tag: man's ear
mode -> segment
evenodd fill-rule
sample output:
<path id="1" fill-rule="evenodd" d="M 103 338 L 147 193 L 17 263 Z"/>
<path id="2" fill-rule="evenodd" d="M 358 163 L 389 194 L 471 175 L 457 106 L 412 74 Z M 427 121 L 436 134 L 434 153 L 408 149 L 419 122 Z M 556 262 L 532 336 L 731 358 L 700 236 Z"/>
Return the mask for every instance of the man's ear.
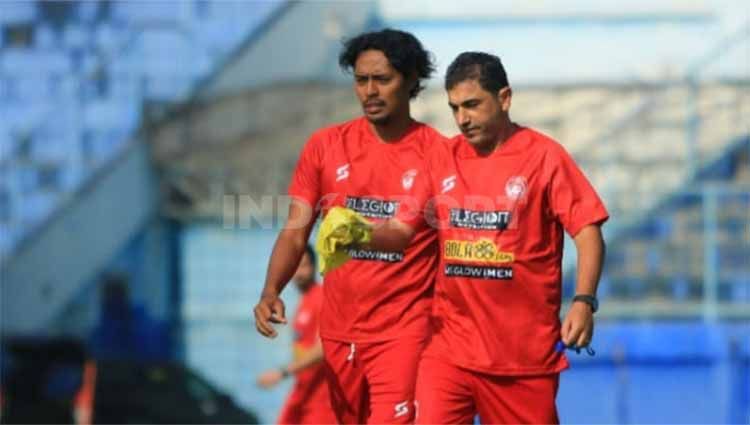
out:
<path id="1" fill-rule="evenodd" d="M 508 112 L 511 105 L 512 89 L 508 86 L 501 88 L 498 92 L 497 97 L 503 111 Z"/>

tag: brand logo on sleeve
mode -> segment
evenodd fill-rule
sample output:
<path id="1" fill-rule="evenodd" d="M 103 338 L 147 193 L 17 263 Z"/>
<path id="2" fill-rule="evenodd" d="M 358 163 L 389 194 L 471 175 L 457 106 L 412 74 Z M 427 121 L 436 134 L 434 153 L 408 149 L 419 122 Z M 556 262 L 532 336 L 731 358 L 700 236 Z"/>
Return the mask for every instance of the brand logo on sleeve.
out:
<path id="1" fill-rule="evenodd" d="M 346 164 L 341 166 L 336 169 L 336 180 L 337 182 L 348 178 L 349 176 L 349 170 L 350 164 Z"/>
<path id="2" fill-rule="evenodd" d="M 441 193 L 446 193 L 451 190 L 455 187 L 456 178 L 455 174 L 450 176 L 442 180 L 442 189 Z"/>
<path id="3" fill-rule="evenodd" d="M 402 177 L 402 185 L 405 190 L 409 190 L 413 186 L 414 180 L 418 173 L 416 169 L 411 169 L 407 171 L 406 171 Z"/>

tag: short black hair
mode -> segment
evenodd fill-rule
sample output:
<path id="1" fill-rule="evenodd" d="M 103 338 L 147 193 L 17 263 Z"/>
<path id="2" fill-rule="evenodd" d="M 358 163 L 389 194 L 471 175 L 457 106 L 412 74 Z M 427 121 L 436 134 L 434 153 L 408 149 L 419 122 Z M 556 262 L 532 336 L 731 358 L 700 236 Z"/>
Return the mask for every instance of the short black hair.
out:
<path id="1" fill-rule="evenodd" d="M 483 89 L 491 93 L 496 93 L 503 88 L 509 86 L 507 75 L 499 57 L 494 55 L 482 52 L 463 52 L 457 56 L 447 69 L 445 80 L 445 89 L 450 90 L 459 83 L 468 80 L 476 80 Z"/>
<path id="2" fill-rule="evenodd" d="M 342 50 L 339 56 L 339 64 L 342 69 L 349 72 L 353 70 L 357 59 L 361 53 L 367 50 L 378 50 L 384 53 L 391 65 L 395 69 L 405 77 L 416 76 L 417 83 L 410 93 L 410 98 L 415 98 L 424 87 L 422 81 L 430 78 L 435 69 L 430 52 L 424 49 L 422 45 L 416 37 L 410 33 L 393 29 L 387 28 L 382 30 L 364 33 L 344 41 Z"/>
<path id="3" fill-rule="evenodd" d="M 314 271 L 317 270 L 316 254 L 313 248 L 310 244 L 307 244 L 305 248 L 305 252 L 310 258 L 310 260 L 313 266 Z"/>

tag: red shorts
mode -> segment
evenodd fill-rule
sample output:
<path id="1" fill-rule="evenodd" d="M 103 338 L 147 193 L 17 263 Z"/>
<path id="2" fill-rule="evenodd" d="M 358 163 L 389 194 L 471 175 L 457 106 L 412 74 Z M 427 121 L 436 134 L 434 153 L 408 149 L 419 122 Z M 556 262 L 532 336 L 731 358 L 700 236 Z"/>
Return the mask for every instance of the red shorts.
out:
<path id="1" fill-rule="evenodd" d="M 281 411 L 278 421 L 279 424 L 336 424 L 336 419 L 330 401 L 329 393 L 325 378 L 324 368 L 320 366 L 319 370 L 315 370 L 313 374 L 307 374 L 301 379 L 298 378 Z"/>
<path id="2" fill-rule="evenodd" d="M 537 376 L 498 376 L 463 369 L 436 358 L 429 357 L 421 359 L 416 394 L 418 411 L 416 420 L 418 424 L 471 424 L 478 412 L 481 423 L 520 423 L 553 424 L 559 423 L 555 401 L 559 380 L 559 373 Z"/>
<path id="3" fill-rule="evenodd" d="M 325 339 L 322 340 L 328 374 L 327 374 L 332 404 L 339 422 L 343 424 L 357 423 L 400 424 L 413 423 L 415 411 L 414 406 L 414 398 L 417 370 L 420 356 L 426 342 L 426 337 L 417 337 L 411 336 L 382 342 L 354 344 Z"/>

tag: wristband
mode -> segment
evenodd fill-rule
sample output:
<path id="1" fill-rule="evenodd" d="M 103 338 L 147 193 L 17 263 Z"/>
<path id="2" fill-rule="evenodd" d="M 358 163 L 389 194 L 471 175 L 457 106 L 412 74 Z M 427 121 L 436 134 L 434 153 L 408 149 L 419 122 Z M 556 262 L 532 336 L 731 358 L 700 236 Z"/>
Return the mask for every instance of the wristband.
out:
<path id="1" fill-rule="evenodd" d="M 596 297 L 589 295 L 574 295 L 572 302 L 583 302 L 589 305 L 592 311 L 592 313 L 596 313 L 598 309 L 598 301 Z"/>

